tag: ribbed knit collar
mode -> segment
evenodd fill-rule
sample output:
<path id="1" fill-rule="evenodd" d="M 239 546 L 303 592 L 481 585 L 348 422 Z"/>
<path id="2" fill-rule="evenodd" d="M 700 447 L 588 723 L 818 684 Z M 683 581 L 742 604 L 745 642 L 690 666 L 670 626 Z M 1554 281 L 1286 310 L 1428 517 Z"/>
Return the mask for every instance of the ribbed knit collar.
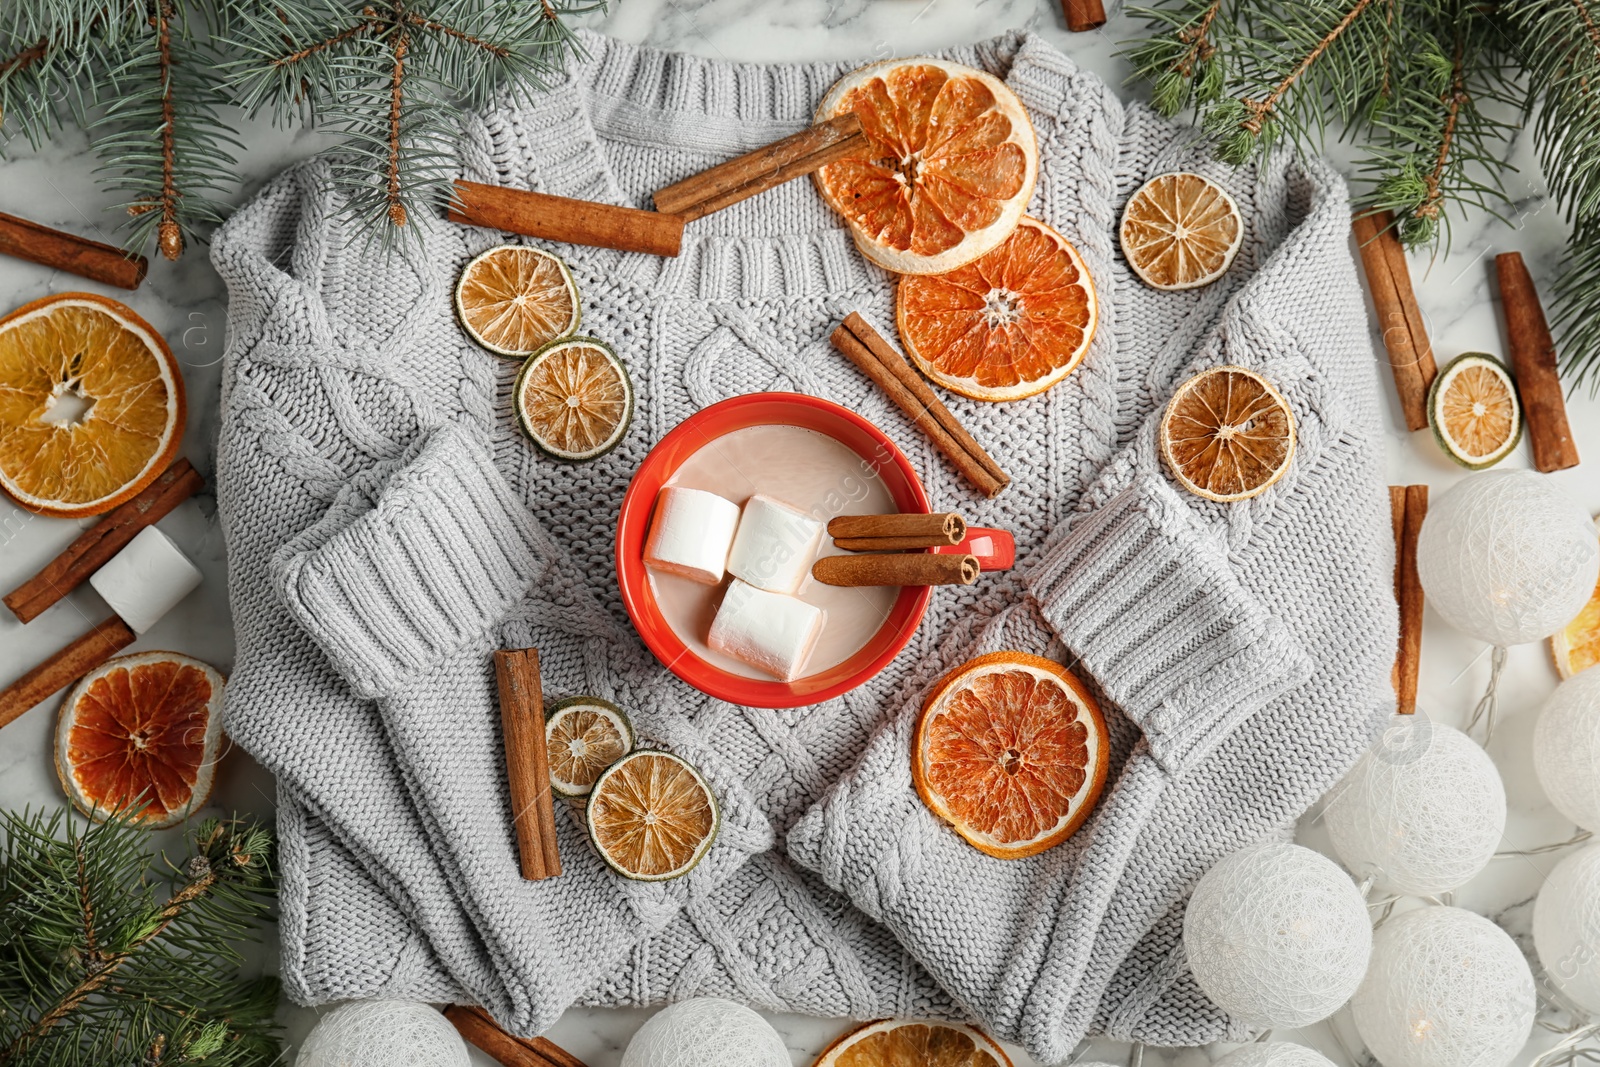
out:
<path id="1" fill-rule="evenodd" d="M 706 163 L 763 145 L 809 125 L 817 102 L 840 76 L 870 60 L 797 64 L 734 63 L 633 45 L 583 29 L 577 34 L 581 50 L 540 94 L 485 114 L 468 136 L 487 150 L 467 158 L 468 177 L 578 198 L 649 208 L 648 195 L 631 194 L 620 185 L 609 156 L 629 144 L 668 144 L 706 153 Z M 600 249 L 573 249 L 573 266 L 660 298 L 750 301 L 831 296 L 888 285 L 893 277 L 863 260 L 840 218 L 813 196 L 801 212 L 732 233 L 715 216 L 689 224 L 680 256 L 674 259 Z M 1017 32 L 941 53 L 944 57 L 991 71 L 1006 81 L 1032 111 L 1060 116 L 1065 97 L 1098 113 L 1082 115 L 1084 122 L 1114 116 L 1110 129 L 1121 128 L 1119 104 L 1100 82 L 1038 36 Z M 1109 182 L 1090 181 L 1081 186 L 1086 200 L 1115 194 Z M 1110 217 L 1110 201 L 1083 204 L 1085 219 Z M 1094 162 L 1112 169 L 1114 157 Z"/>

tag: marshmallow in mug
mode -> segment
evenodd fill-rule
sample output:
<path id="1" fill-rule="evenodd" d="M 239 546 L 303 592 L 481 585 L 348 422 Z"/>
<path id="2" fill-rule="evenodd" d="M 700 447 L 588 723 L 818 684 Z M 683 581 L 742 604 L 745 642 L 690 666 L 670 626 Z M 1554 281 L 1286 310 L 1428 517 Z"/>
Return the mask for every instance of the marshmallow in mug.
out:
<path id="1" fill-rule="evenodd" d="M 788 682 L 800 676 L 820 634 L 824 615 L 820 609 L 795 597 L 759 589 L 735 577 L 726 592 L 712 624 L 707 643 L 711 649 L 738 659 Z"/>
<path id="2" fill-rule="evenodd" d="M 769 592 L 792 595 L 798 591 L 809 572 L 820 547 L 825 528 L 822 522 L 795 507 L 769 496 L 758 494 L 746 502 L 727 562 L 728 573 L 752 586 Z"/>
<path id="3" fill-rule="evenodd" d="M 701 490 L 669 486 L 660 491 L 643 559 L 648 566 L 704 584 L 715 585 L 722 580 L 740 518 L 739 506 L 716 494 Z"/>

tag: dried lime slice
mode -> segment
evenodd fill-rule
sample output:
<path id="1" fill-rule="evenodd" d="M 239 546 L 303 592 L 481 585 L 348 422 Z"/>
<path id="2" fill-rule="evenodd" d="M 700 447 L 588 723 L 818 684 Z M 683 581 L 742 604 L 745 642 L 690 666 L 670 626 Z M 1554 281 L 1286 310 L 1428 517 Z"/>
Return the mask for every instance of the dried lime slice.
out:
<path id="1" fill-rule="evenodd" d="M 1515 386 L 1505 365 L 1487 354 L 1470 352 L 1458 357 L 1436 376 L 1428 395 L 1428 418 L 1435 437 L 1443 450 L 1456 462 L 1474 471 L 1495 465 L 1515 448 L 1522 434 L 1522 413 Z"/>
<path id="2" fill-rule="evenodd" d="M 620 874 L 632 880 L 663 881 L 682 877 L 695 867 L 713 843 L 720 827 L 720 815 L 713 793 L 698 771 L 678 756 L 659 750 L 640 750 L 622 758 L 603 773 L 592 788 L 587 807 L 587 823 L 591 840 L 605 862 Z"/>
<path id="3" fill-rule="evenodd" d="M 519 374 L 514 389 L 516 409 L 521 428 L 539 448 L 555 458 L 570 461 L 590 460 L 610 452 L 623 438 L 631 422 L 634 405 L 633 388 L 625 368 L 608 345 L 594 338 L 580 336 L 554 341 L 531 356 Z"/>
<path id="4" fill-rule="evenodd" d="M 576 284 L 567 265 L 551 253 L 529 246 L 503 245 L 492 248 L 472 260 L 462 272 L 455 291 L 455 306 L 464 329 L 482 346 L 504 357 L 523 358 L 554 340 L 574 334 L 581 319 L 581 305 Z"/>
<path id="5" fill-rule="evenodd" d="M 576 696 L 559 701 L 548 709 L 545 727 L 552 790 L 560 796 L 569 797 L 587 796 L 600 776 L 605 770 L 632 750 L 634 738 L 630 721 L 617 705 L 593 696 Z"/>
<path id="6" fill-rule="evenodd" d="M 1160 424 L 1159 441 L 1164 459 L 1174 476 L 1187 491 L 1213 501 L 1226 502 L 1246 499 L 1262 493 L 1286 473 L 1294 453 L 1296 440 L 1294 416 L 1286 401 L 1265 378 L 1241 367 L 1221 366 L 1202 372 L 1178 387 Z"/>

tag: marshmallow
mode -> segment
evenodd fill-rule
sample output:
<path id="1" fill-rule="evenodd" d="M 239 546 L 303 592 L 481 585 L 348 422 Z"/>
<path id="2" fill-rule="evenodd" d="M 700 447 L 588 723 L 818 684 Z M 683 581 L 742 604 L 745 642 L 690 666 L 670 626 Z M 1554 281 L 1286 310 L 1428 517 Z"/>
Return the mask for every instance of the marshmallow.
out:
<path id="1" fill-rule="evenodd" d="M 731 501 L 710 492 L 680 487 L 666 487 L 660 491 L 643 559 L 648 566 L 713 586 L 722 580 L 740 517 L 740 508 Z"/>
<path id="2" fill-rule="evenodd" d="M 758 493 L 746 503 L 727 564 L 729 573 L 755 587 L 775 593 L 795 594 L 809 572 L 822 540 L 825 528 L 822 522 L 784 502 Z"/>
<path id="3" fill-rule="evenodd" d="M 166 534 L 150 525 L 136 535 L 126 546 L 89 578 L 89 583 L 135 633 L 143 634 L 181 600 L 202 583 L 201 572 Z"/>
<path id="4" fill-rule="evenodd" d="M 821 631 L 823 614 L 820 609 L 794 597 L 758 589 L 736 578 L 730 585 L 712 624 L 707 643 L 711 649 L 733 657 L 787 681 L 792 681 L 800 675 Z"/>

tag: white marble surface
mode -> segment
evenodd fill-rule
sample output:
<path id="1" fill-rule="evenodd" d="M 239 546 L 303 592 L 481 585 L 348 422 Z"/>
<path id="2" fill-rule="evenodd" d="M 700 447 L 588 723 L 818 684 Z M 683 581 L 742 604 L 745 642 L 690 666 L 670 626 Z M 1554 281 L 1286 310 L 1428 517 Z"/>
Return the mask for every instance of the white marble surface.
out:
<path id="1" fill-rule="evenodd" d="M 1136 28 L 1120 17 L 1099 32 L 1067 34 L 1055 0 L 623 0 L 609 16 L 590 20 L 600 29 L 628 40 L 735 60 L 775 61 L 908 55 L 1025 27 L 1046 35 L 1082 63 L 1120 87 L 1128 72 L 1113 52 Z M 1411 260 L 1420 296 L 1441 359 L 1469 349 L 1505 353 L 1491 278 L 1493 253 L 1521 249 L 1540 285 L 1546 285 L 1559 261 L 1563 229 L 1525 144 L 1516 153 L 1522 171 L 1509 179 L 1519 198 L 1509 224 L 1484 214 L 1458 224 L 1450 252 Z M 184 453 L 209 474 L 218 413 L 218 367 L 225 331 L 224 289 L 200 250 L 175 265 L 156 260 L 145 285 L 132 295 L 115 293 L 165 333 L 183 364 L 191 403 Z M 1530 739 L 1536 711 L 1557 680 L 1543 645 L 1513 649 L 1502 689 L 1503 720 L 1490 751 L 1504 774 L 1512 809 L 1504 847 L 1518 849 L 1567 838 L 1574 829 L 1546 804 L 1531 770 Z M 95 187 L 83 137 L 69 132 L 38 154 L 21 147 L 0 166 L 0 210 L 93 235 L 110 226 L 102 211 L 112 197 Z M 161 525 L 203 568 L 206 583 L 134 647 L 179 649 L 227 669 L 233 656 L 222 542 L 208 495 L 182 506 Z M 1430 612 L 1426 622 L 1421 694 L 1425 711 L 1445 722 L 1462 726 L 1488 674 L 1486 648 L 1456 633 Z M 0 806 L 56 805 L 62 799 L 48 757 L 57 700 L 51 699 L 0 733 Z M 107 615 L 105 605 L 85 586 L 25 628 L 0 612 L 0 686 Z M 1457 895 L 1457 903 L 1494 917 L 1526 944 L 1531 898 L 1559 855 L 1499 860 Z M 80 532 L 78 522 L 33 517 L 0 499 L 0 585 L 9 588 L 45 563 Z M 550 1035 L 594 1067 L 612 1067 L 646 1012 L 569 1011 Z M 1427 434 L 1407 435 L 1392 399 L 1388 413 L 1388 472 L 1391 483 L 1427 482 L 1438 493 L 1465 475 L 1439 452 Z M 246 186 L 235 197 L 241 200 L 279 169 L 322 148 L 319 137 L 244 122 Z M 1586 464 L 1553 477 L 1592 510 L 1600 511 L 1600 403 L 1583 395 L 1571 401 L 1571 417 Z M 0 257 L 0 311 L 58 290 L 97 288 L 82 280 Z M 236 752 L 214 800 L 219 807 L 270 813 L 272 792 L 266 774 Z M 848 1025 L 842 1021 L 778 1017 L 796 1064 L 804 1064 Z M 1227 1050 L 1148 1050 L 1145 1063 L 1201 1067 Z M 1325 1025 L 1278 1036 L 1315 1046 L 1341 1065 L 1350 1064 Z M 317 1013 L 285 1005 L 283 1013 L 291 1048 L 303 1037 Z M 1128 1048 L 1098 1043 L 1084 1058 L 1127 1062 Z M 1386 397 L 1394 392 L 1375 349 L 1373 370 Z M 1325 834 L 1309 824 L 1300 836 L 1312 846 L 1326 846 Z M 1530 464 L 1525 444 L 1504 465 Z M 1553 1039 L 1542 1034 L 1519 1062 Z M 1034 1062 L 1017 1052 L 1018 1067 Z"/>

